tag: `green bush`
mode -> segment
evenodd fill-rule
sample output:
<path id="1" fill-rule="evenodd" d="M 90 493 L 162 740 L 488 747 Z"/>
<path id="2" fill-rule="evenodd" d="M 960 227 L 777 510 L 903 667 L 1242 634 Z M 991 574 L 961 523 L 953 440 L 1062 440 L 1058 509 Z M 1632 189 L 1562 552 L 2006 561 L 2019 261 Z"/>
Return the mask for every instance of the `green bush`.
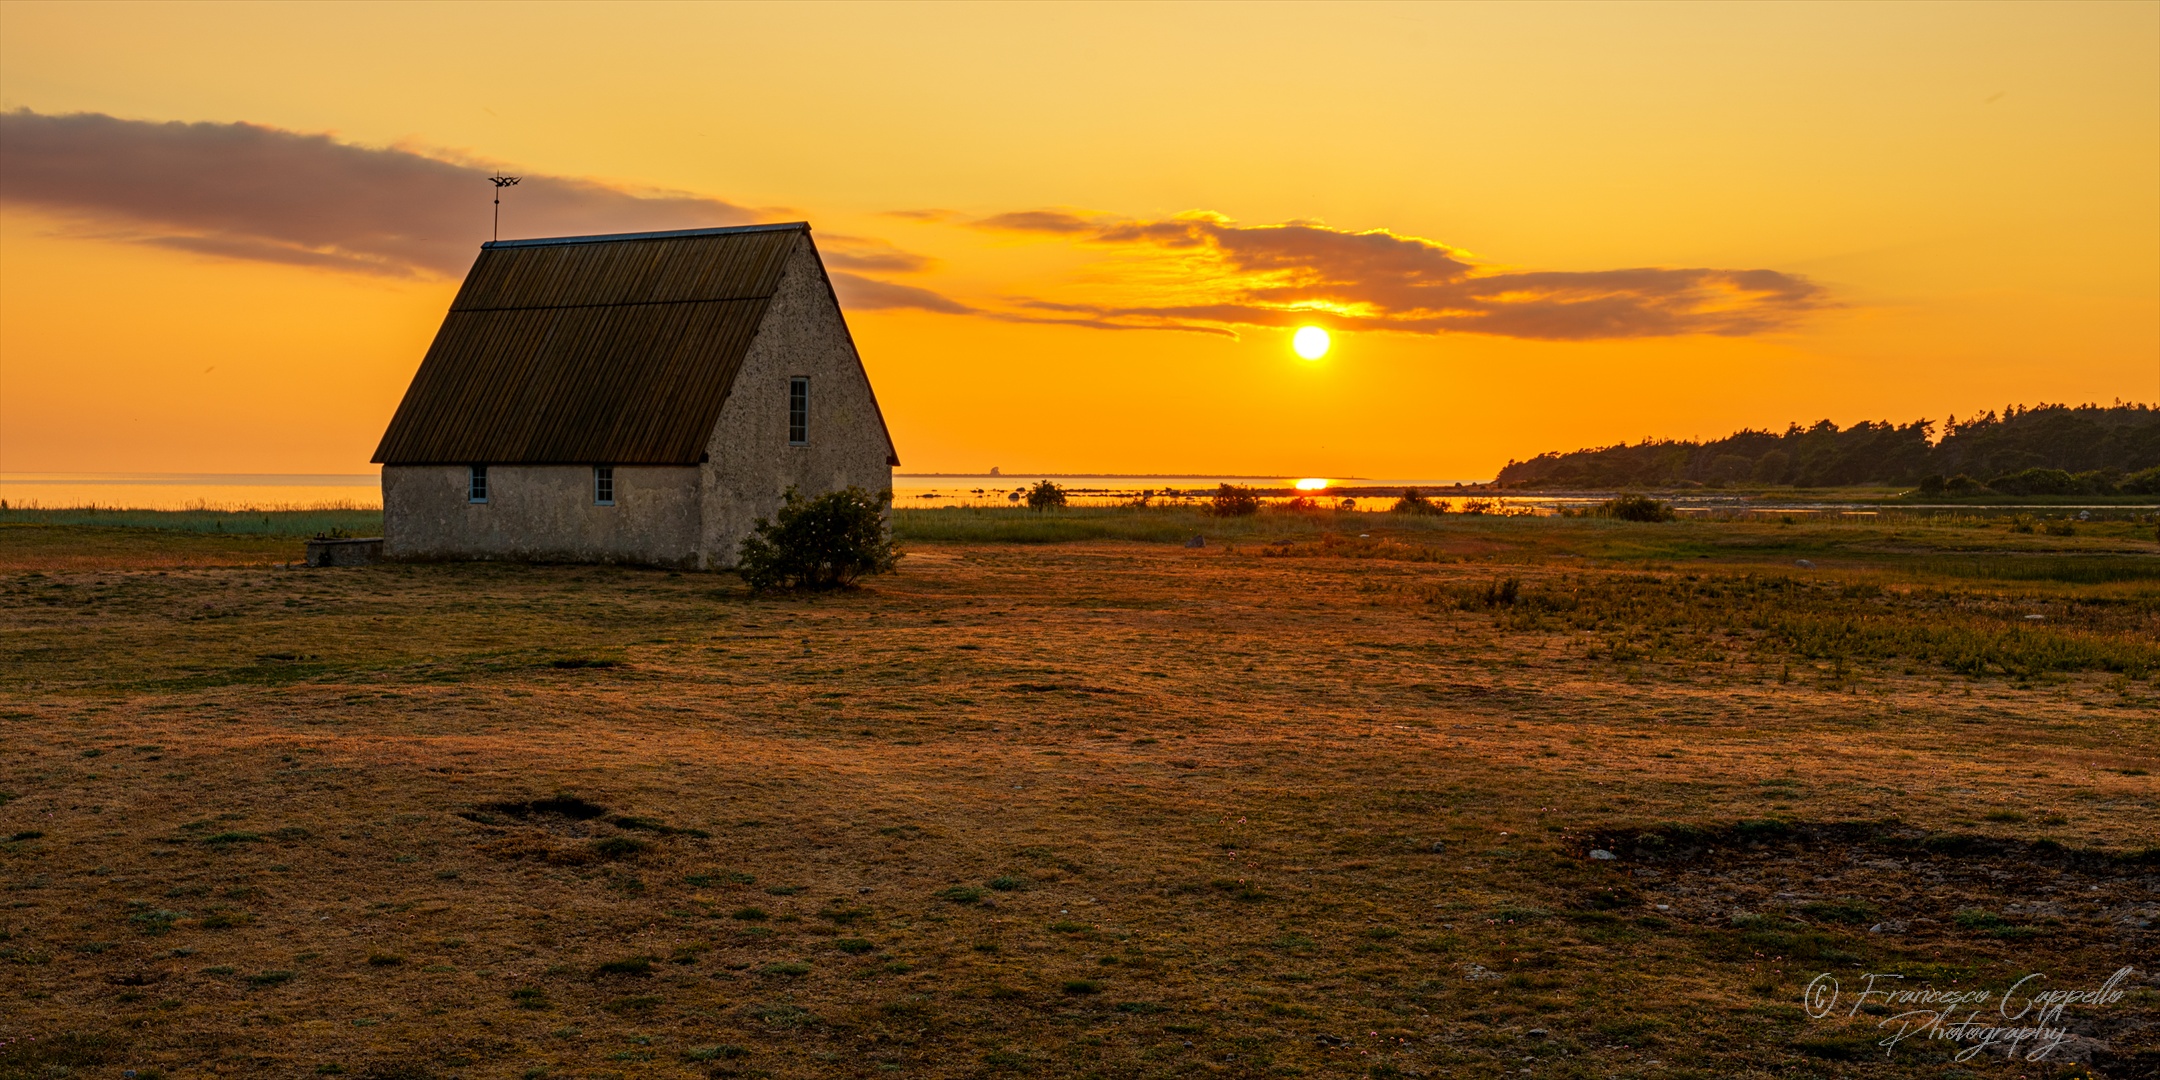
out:
<path id="1" fill-rule="evenodd" d="M 1626 495 L 1600 504 L 1596 512 L 1600 516 L 1635 522 L 1664 522 L 1674 520 L 1674 515 L 1669 504 L 1645 496 L 1635 495 Z"/>
<path id="2" fill-rule="evenodd" d="M 1947 482 L 1946 478 L 1938 474 L 1932 474 L 1922 478 L 1918 485 L 1918 492 L 1924 495 L 1939 495 L 1943 493 Z"/>
<path id="3" fill-rule="evenodd" d="M 2106 495 L 2115 493 L 2116 485 L 2110 474 L 2102 471 L 2090 471 L 2073 474 L 2059 469 L 2031 468 L 1995 477 L 1988 482 L 1988 486 L 1999 492 L 2015 495 Z"/>
<path id="4" fill-rule="evenodd" d="M 1959 474 L 1945 482 L 1943 491 L 1952 495 L 1975 495 L 1988 493 L 1989 489 L 1983 484 L 1964 474 Z"/>
<path id="5" fill-rule="evenodd" d="M 1260 498 L 1250 487 L 1222 483 L 1211 499 L 1211 510 L 1215 515 L 1227 517 L 1239 517 L 1257 514 L 1260 508 Z"/>
<path id="6" fill-rule="evenodd" d="M 1050 480 L 1041 480 L 1027 493 L 1026 500 L 1029 509 L 1039 511 L 1064 508 L 1068 501 L 1065 491 Z"/>
<path id="7" fill-rule="evenodd" d="M 1447 505 L 1443 502 L 1437 503 L 1429 499 L 1417 487 L 1406 488 L 1391 508 L 1391 512 L 1415 515 L 1432 515 L 1445 513 Z"/>
<path id="8" fill-rule="evenodd" d="M 883 512 L 890 493 L 873 494 L 854 486 L 806 500 L 791 487 L 773 521 L 760 518 L 740 547 L 738 573 L 755 590 L 796 589 L 820 590 L 850 587 L 862 575 L 892 571 L 900 554 L 890 540 Z"/>
<path id="9" fill-rule="evenodd" d="M 2125 494 L 2146 495 L 2160 495 L 2160 467 L 2153 467 L 2132 474 L 2124 478 L 2117 489 Z"/>

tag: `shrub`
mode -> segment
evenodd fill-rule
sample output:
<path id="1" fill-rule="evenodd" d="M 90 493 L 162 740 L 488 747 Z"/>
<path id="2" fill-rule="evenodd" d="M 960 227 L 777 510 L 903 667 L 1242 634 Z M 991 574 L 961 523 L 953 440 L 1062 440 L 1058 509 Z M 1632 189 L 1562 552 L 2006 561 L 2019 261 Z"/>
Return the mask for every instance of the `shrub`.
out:
<path id="1" fill-rule="evenodd" d="M 1211 499 L 1211 512 L 1219 516 L 1248 516 L 1258 513 L 1260 506 L 1259 496 L 1249 487 L 1222 483 Z"/>
<path id="2" fill-rule="evenodd" d="M 1510 577 L 1488 583 L 1480 599 L 1485 607 L 1502 607 L 1513 606 L 1519 597 L 1521 584 L 1519 578 Z"/>
<path id="3" fill-rule="evenodd" d="M 1943 494 L 1947 480 L 1939 474 L 1932 474 L 1922 478 L 1917 486 L 1920 494 L 1933 496 Z"/>
<path id="4" fill-rule="evenodd" d="M 1048 480 L 1042 480 L 1026 493 L 1026 503 L 1031 510 L 1040 511 L 1065 508 L 1068 501 L 1065 491 L 1059 486 Z"/>
<path id="5" fill-rule="evenodd" d="M 1674 520 L 1674 515 L 1669 504 L 1640 495 L 1625 495 L 1601 504 L 1596 511 L 1599 516 L 1634 522 L 1664 522 Z"/>
<path id="6" fill-rule="evenodd" d="M 1946 481 L 1943 489 L 1946 494 L 1955 495 L 1975 495 L 1989 493 L 1989 488 L 1967 475 L 1961 474 Z"/>
<path id="7" fill-rule="evenodd" d="M 875 495 L 853 486 L 806 500 L 791 487 L 773 521 L 760 518 L 740 547 L 738 572 L 752 588 L 761 591 L 788 588 L 819 590 L 850 587 L 859 576 L 891 571 L 900 555 L 891 542 L 883 511 L 890 493 Z"/>
<path id="8" fill-rule="evenodd" d="M 2160 495 L 2160 467 L 2153 467 L 2132 474 L 2122 480 L 2117 490 L 2125 494 L 2148 495 Z"/>
<path id="9" fill-rule="evenodd" d="M 2061 469 L 2031 468 L 1995 477 L 1988 482 L 1988 486 L 1999 492 L 2016 495 L 2102 495 L 2115 493 L 2116 485 L 2107 473 L 2095 471 L 2072 474 Z"/>
<path id="10" fill-rule="evenodd" d="M 1997 476 L 1987 481 L 1988 486 L 1999 492 L 2015 495 L 2049 495 L 2070 494 L 2074 484 L 2069 472 L 2057 469 L 2031 468 Z"/>
<path id="11" fill-rule="evenodd" d="M 1446 504 L 1442 502 L 1437 503 L 1429 499 L 1416 487 L 1406 488 L 1391 508 L 1391 512 L 1416 515 L 1431 515 L 1446 513 Z"/>

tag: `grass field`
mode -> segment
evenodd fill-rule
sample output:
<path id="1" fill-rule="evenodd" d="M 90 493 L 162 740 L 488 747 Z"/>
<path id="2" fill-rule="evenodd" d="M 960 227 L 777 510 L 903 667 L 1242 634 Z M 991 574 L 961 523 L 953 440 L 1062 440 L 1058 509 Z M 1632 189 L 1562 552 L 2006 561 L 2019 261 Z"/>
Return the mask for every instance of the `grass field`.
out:
<path id="1" fill-rule="evenodd" d="M 2160 1067 L 2160 787 L 2160 543 L 2131 514 L 2056 537 L 1988 518 L 1807 523 L 1266 514 L 1233 522 L 1177 511 L 1069 513 L 901 511 L 902 570 L 845 596 L 754 598 L 729 575 L 495 564 L 292 570 L 304 532 L 151 529 L 42 521 L 0 527 L 0 1076 L 645 1077 L 2152 1076 Z M 2000 988 L 2038 971 L 2052 990 L 2096 985 L 2132 964 L 2122 999 L 2064 1015 L 2076 1038 L 2046 1062 L 1951 1061 L 1961 1046 L 1914 1037 L 1885 1055 L 1880 1012 L 1810 1017 L 1801 993 L 1817 974 L 1899 973 L 1911 987 Z"/>

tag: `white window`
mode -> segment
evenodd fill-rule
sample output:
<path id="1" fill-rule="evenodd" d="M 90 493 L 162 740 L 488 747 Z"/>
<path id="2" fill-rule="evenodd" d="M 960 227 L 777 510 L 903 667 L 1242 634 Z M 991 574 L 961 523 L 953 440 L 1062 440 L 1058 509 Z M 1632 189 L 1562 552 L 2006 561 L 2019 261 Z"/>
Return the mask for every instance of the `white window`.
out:
<path id="1" fill-rule="evenodd" d="M 470 503 L 483 504 L 489 502 L 488 477 L 488 467 L 484 465 L 472 465 L 469 472 L 468 499 Z"/>
<path id="2" fill-rule="evenodd" d="M 594 501 L 596 505 L 611 506 L 615 504 L 615 493 L 613 471 L 611 466 L 597 466 L 594 470 Z"/>
<path id="3" fill-rule="evenodd" d="M 808 442 L 809 404 L 809 378 L 799 376 L 790 378 L 789 397 L 789 444 L 793 446 L 805 446 Z"/>

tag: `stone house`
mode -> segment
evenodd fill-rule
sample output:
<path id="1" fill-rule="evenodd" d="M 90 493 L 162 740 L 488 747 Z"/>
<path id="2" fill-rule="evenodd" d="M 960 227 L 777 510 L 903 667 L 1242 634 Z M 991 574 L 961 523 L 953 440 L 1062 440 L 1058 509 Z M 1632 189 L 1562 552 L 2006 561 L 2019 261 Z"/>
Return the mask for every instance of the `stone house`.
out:
<path id="1" fill-rule="evenodd" d="M 810 496 L 850 486 L 889 492 L 896 452 L 807 223 L 503 241 L 485 243 L 372 458 L 382 466 L 386 559 L 484 559 L 630 563 L 696 569 L 728 568 L 756 518 L 772 515 L 791 486 Z"/>

